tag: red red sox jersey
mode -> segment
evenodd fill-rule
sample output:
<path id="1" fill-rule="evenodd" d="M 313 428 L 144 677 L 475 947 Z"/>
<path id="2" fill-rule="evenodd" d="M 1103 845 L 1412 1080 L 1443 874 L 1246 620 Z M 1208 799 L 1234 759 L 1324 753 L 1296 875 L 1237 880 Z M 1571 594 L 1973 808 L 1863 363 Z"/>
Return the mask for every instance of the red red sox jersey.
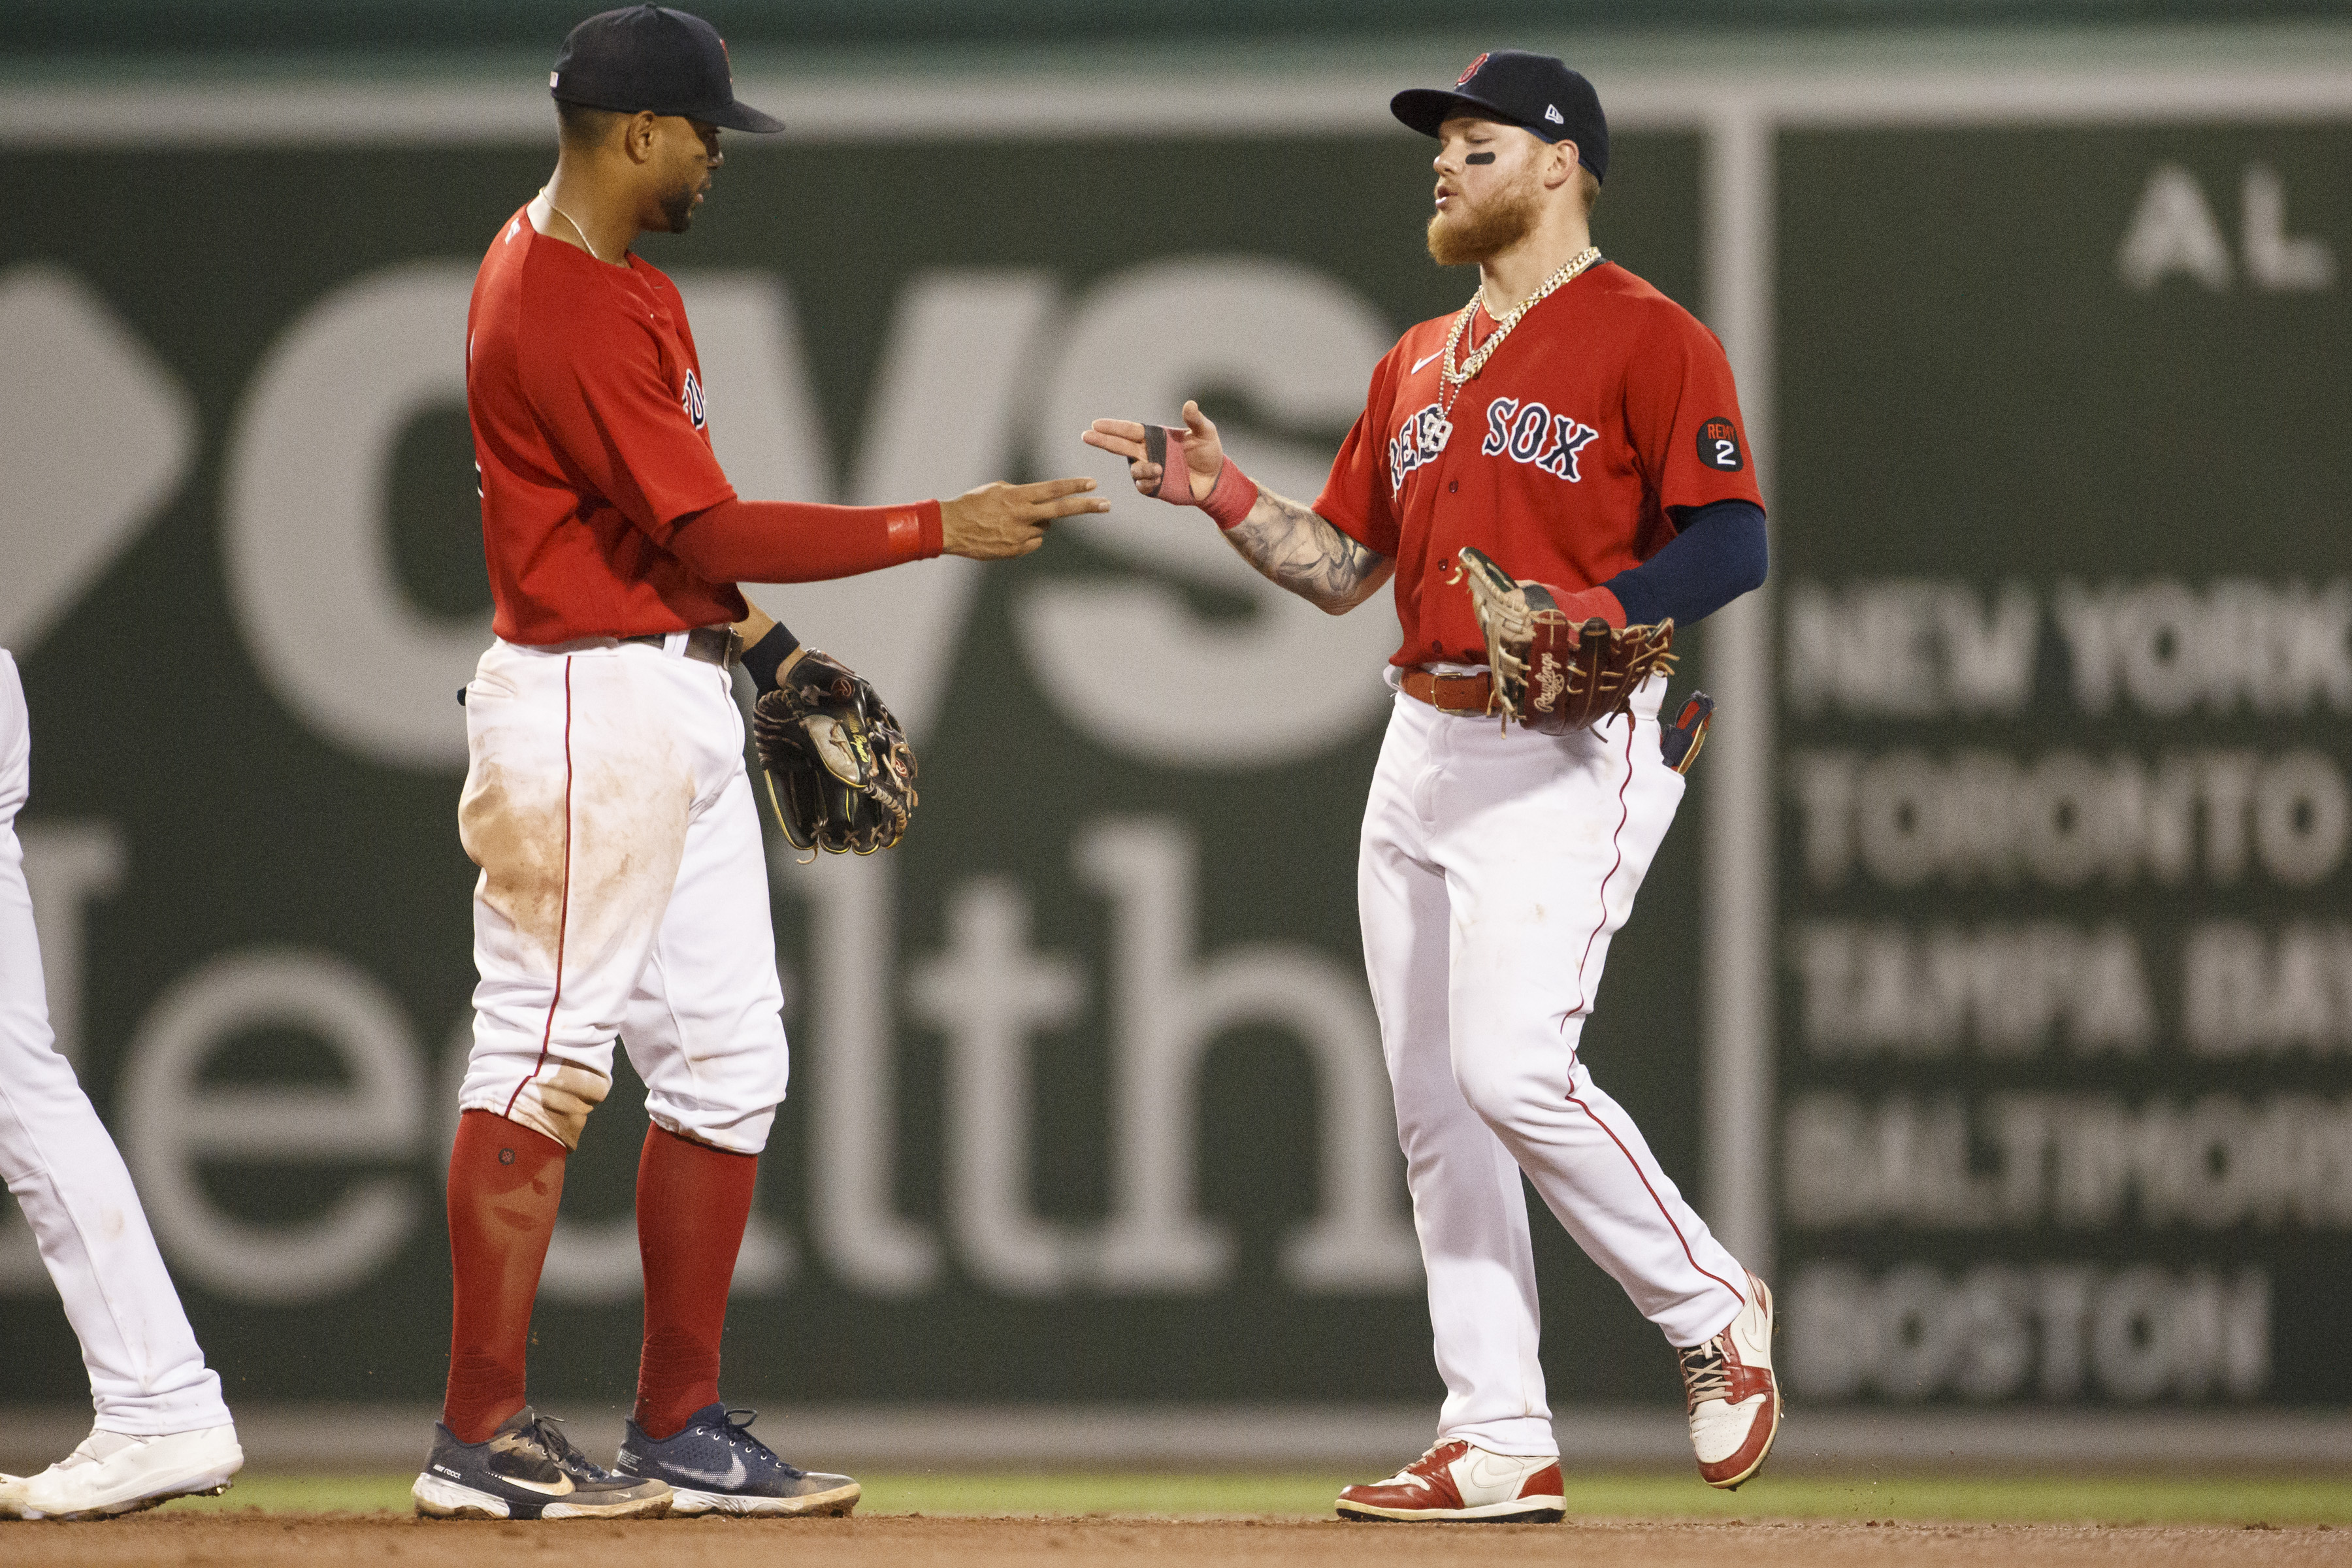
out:
<path id="1" fill-rule="evenodd" d="M 1396 561 L 1395 597 L 1403 639 L 1392 664 L 1485 663 L 1485 646 L 1465 592 L 1444 582 L 1462 545 L 1477 546 L 1513 575 L 1579 592 L 1644 562 L 1675 535 L 1668 510 L 1739 499 L 1760 505 L 1729 366 L 1718 340 L 1688 312 L 1633 273 L 1603 261 L 1530 309 L 1441 419 L 1440 370 L 1452 315 L 1411 328 L 1375 369 L 1364 410 L 1344 444 L 1313 510 L 1354 539 Z M 1462 354 L 1494 330 L 1482 309 Z"/>
<path id="2" fill-rule="evenodd" d="M 678 521 L 736 496 L 711 449 L 698 363 L 681 296 L 666 275 L 633 254 L 619 267 L 534 230 L 526 210 L 516 213 L 491 245 L 479 270 L 468 311 L 467 399 L 480 476 L 485 550 L 499 637 L 523 645 L 676 630 L 742 618 L 747 607 L 735 585 L 705 580 L 667 548 Z"/>

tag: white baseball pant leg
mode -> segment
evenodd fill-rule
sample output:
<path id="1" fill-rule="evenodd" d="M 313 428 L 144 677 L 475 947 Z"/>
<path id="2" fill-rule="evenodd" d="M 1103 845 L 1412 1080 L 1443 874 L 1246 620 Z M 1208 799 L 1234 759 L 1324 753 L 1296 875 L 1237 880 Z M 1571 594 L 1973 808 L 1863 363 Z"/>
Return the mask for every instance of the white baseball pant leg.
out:
<path id="1" fill-rule="evenodd" d="M 121 1155 L 68 1063 L 54 1048 L 37 932 L 15 822 L 28 795 L 29 731 L 21 682 L 12 657 L 0 649 L 0 1175 L 21 1205 L 81 1347 L 100 1429 L 132 1436 L 162 1436 L 230 1425 L 217 1374 L 206 1366 Z"/>
<path id="2" fill-rule="evenodd" d="M 1639 1131 L 1576 1058 L 1608 952 L 1678 805 L 1685 783 L 1659 755 L 1661 678 L 1637 693 L 1633 714 L 1574 736 L 1545 737 L 1488 719 L 1453 717 L 1399 695 L 1368 802 L 1360 863 L 1360 913 L 1427 1280 L 1437 1364 L 1447 1387 L 1439 1432 L 1502 1454 L 1538 1457 L 1557 1453 L 1538 1353 L 1539 1318 L 1522 1171 L 1569 1233 L 1677 1347 L 1699 1343 L 1723 1329 L 1743 1306 L 1744 1273 L 1660 1168 Z"/>
<path id="3" fill-rule="evenodd" d="M 672 898 L 628 1003 L 621 1037 L 646 1088 L 647 1115 L 654 1124 L 740 1153 L 760 1152 L 787 1087 L 789 1055 L 783 1026 L 764 846 L 752 784 L 740 760 L 739 740 L 736 764 L 719 794 L 690 827 Z"/>
<path id="4" fill-rule="evenodd" d="M 605 641 L 547 649 L 494 644 L 468 689 L 469 772 L 460 809 L 461 839 L 481 870 L 475 899 L 476 1034 L 459 1106 L 495 1111 L 575 1148 L 589 1111 L 609 1092 L 614 1038 L 625 1039 L 656 1125 L 738 1153 L 762 1150 L 789 1072 L 763 850 L 743 753 L 744 726 L 726 670 L 651 647 Z"/>

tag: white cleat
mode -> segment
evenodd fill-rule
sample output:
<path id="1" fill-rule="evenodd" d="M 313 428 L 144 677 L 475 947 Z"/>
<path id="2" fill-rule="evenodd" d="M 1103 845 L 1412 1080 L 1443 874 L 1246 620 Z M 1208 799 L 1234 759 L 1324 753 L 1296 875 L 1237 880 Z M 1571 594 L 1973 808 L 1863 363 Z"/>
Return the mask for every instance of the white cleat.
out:
<path id="1" fill-rule="evenodd" d="M 1690 1432 L 1701 1475 L 1710 1486 L 1734 1489 L 1761 1468 L 1774 1439 L 1781 1415 L 1781 1400 L 1771 1362 L 1773 1305 L 1769 1289 L 1750 1272 L 1748 1301 L 1725 1330 L 1703 1344 L 1677 1351 L 1685 1384 Z"/>
<path id="2" fill-rule="evenodd" d="M 227 1490 L 245 1460 L 232 1424 L 164 1436 L 131 1436 L 96 1428 L 70 1456 L 38 1474 L 25 1478 L 0 1478 L 0 1517 L 31 1520 L 92 1520 L 141 1510 L 185 1495 L 217 1495 Z"/>
<path id="3" fill-rule="evenodd" d="M 1340 1518 L 1362 1521 L 1454 1522 L 1556 1522 L 1565 1512 L 1561 1474 L 1556 1457 L 1520 1457 L 1495 1454 L 1459 1438 L 1439 1443 L 1387 1481 L 1345 1487 L 1335 1508 Z"/>

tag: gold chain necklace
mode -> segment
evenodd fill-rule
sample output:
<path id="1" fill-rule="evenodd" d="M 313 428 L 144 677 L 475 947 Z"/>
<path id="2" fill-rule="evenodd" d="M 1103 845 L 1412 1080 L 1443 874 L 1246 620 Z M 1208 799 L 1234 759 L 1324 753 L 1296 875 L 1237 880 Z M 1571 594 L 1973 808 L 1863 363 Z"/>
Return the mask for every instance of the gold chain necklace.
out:
<path id="1" fill-rule="evenodd" d="M 1457 351 L 1481 302 L 1484 284 L 1457 315 L 1448 334 L 1442 363 L 1439 409 L 1440 428 L 1450 437 L 1451 428 L 1450 413 L 1464 385 L 1479 373 L 1512 330 L 1535 305 L 1602 258 L 1597 247 L 1588 247 L 1567 260 L 1533 292 L 1496 321 L 1494 331 L 1465 360 L 1457 361 Z"/>
<path id="2" fill-rule="evenodd" d="M 562 217 L 574 228 L 575 233 L 583 242 L 583 246 L 592 257 L 601 262 L 602 258 L 586 235 L 584 229 L 567 213 L 554 204 L 546 188 L 542 187 L 539 195 L 545 198 L 551 212 Z"/>

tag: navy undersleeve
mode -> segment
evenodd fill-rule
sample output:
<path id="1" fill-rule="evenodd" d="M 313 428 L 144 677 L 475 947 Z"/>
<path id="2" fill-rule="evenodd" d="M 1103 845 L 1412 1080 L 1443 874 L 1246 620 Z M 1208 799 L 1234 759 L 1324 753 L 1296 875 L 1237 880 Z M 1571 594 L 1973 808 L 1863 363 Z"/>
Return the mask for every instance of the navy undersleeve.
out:
<path id="1" fill-rule="evenodd" d="M 1643 564 L 1617 574 L 1604 584 L 1622 604 L 1629 625 L 1652 624 L 1669 617 L 1679 626 L 1688 626 L 1764 582 L 1768 565 L 1767 520 L 1761 508 L 1745 500 L 1729 500 L 1694 509 L 1675 509 L 1679 532 Z"/>

